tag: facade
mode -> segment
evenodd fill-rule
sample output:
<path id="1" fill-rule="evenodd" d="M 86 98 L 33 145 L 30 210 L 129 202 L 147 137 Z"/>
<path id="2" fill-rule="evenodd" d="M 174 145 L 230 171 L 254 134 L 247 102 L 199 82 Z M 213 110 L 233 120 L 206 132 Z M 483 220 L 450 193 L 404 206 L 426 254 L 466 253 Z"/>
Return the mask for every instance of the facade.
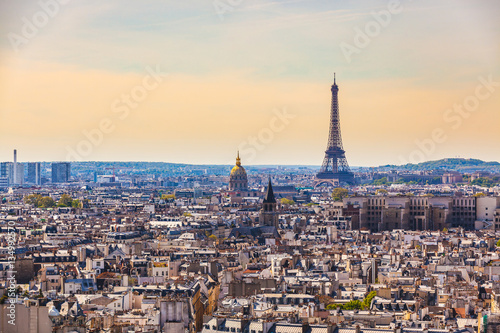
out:
<path id="1" fill-rule="evenodd" d="M 495 209 L 493 220 L 494 218 L 494 229 L 496 230 L 500 230 L 500 206 Z"/>
<path id="2" fill-rule="evenodd" d="M 500 208 L 500 197 L 490 197 L 486 196 L 484 197 L 478 197 L 476 200 L 476 210 L 477 214 L 476 219 L 480 221 L 491 222 L 494 220 L 495 209 Z"/>
<path id="3" fill-rule="evenodd" d="M 41 166 L 40 162 L 35 162 L 31 163 L 28 163 L 28 165 L 27 182 L 31 184 L 41 185 Z"/>
<path id="4" fill-rule="evenodd" d="M 375 232 L 398 229 L 421 231 L 426 230 L 441 230 L 452 227 L 461 227 L 467 230 L 475 230 L 475 220 L 493 222 L 496 218 L 495 212 L 500 206 L 498 198 L 484 197 L 477 198 L 473 197 L 395 197 L 374 196 L 372 197 L 353 197 L 344 199 L 344 215 L 351 214 L 353 218 L 353 230 L 357 227 Z"/>
<path id="5" fill-rule="evenodd" d="M 248 180 L 246 172 L 244 168 L 241 164 L 241 160 L 239 156 L 239 151 L 236 160 L 236 164 L 231 171 L 230 175 L 229 186 L 229 190 L 232 191 L 247 191 L 248 189 Z"/>
<path id="6" fill-rule="evenodd" d="M 9 186 L 9 184 L 13 183 L 14 173 L 14 163 L 10 162 L 4 162 L 0 163 L 0 177 L 2 178 L 6 178 L 7 180 L 8 185 L 6 186 Z"/>
<path id="7" fill-rule="evenodd" d="M 15 163 L 14 166 L 14 171 L 15 169 L 14 175 L 13 184 L 20 185 L 24 184 L 24 174 L 25 168 L 24 164 L 20 163 Z"/>
<path id="8" fill-rule="evenodd" d="M 452 227 L 462 227 L 468 230 L 474 230 L 474 228 L 476 217 L 476 197 L 460 197 L 453 199 L 453 212 Z"/>
<path id="9" fill-rule="evenodd" d="M 461 173 L 457 172 L 448 172 L 442 175 L 442 183 L 445 184 L 452 184 L 456 183 L 461 182 L 463 181 L 463 177 Z"/>
<path id="10" fill-rule="evenodd" d="M 0 178 L 7 178 L 9 185 L 15 185 L 13 184 L 22 185 L 24 182 L 24 164 L 20 163 L 6 162 L 2 162 L 0 165 Z"/>
<path id="11" fill-rule="evenodd" d="M 11 333 L 23 333 L 27 332 L 40 333 L 49 333 L 54 332 L 52 323 L 49 314 L 49 308 L 45 306 L 36 306 L 38 305 L 27 306 L 24 304 L 16 304 L 14 309 L 7 304 L 2 304 L 0 307 L 0 332 Z M 15 325 L 9 322 L 11 319 L 9 315 L 11 313 L 15 313 L 16 315 Z M 70 331 L 71 327 L 66 330 Z"/>
<path id="12" fill-rule="evenodd" d="M 64 183 L 69 181 L 70 177 L 70 175 L 71 167 L 69 162 L 58 162 L 56 163 L 52 163 L 52 183 Z"/>
<path id="13" fill-rule="evenodd" d="M 7 188 L 9 185 L 9 179 L 6 177 L 1 177 L 0 175 L 0 188 Z"/>

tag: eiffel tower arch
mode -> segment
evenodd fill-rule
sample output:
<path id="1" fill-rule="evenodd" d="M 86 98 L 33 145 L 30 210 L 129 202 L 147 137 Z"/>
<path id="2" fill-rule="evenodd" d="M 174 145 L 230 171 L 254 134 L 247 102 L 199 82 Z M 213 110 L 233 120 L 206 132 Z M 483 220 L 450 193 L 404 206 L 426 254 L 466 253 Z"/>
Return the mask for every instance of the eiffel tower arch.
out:
<path id="1" fill-rule="evenodd" d="M 328 141 L 324 159 L 320 170 L 316 176 L 314 183 L 315 187 L 322 185 L 331 185 L 335 187 L 340 185 L 342 183 L 355 184 L 354 174 L 351 171 L 345 155 L 342 141 L 340 123 L 338 100 L 338 93 L 339 89 L 336 83 L 335 73 L 334 75 L 334 83 L 331 88 L 332 95 L 330 119 L 330 124 Z"/>

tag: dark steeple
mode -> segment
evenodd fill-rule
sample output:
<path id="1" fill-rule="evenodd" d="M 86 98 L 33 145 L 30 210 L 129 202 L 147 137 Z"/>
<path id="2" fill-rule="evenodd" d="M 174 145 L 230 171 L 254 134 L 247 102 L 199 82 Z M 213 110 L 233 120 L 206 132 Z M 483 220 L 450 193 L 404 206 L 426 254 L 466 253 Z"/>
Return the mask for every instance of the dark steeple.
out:
<path id="1" fill-rule="evenodd" d="M 273 191 L 270 177 L 266 193 L 264 199 L 263 203 L 267 203 L 274 204 L 276 203 L 276 200 Z"/>
<path id="2" fill-rule="evenodd" d="M 275 227 L 277 230 L 279 226 L 279 213 L 277 210 L 277 203 L 274 194 L 270 177 L 269 176 L 269 181 L 267 189 L 262 206 L 261 212 L 259 218 L 259 222 L 260 226 L 270 226 Z"/>

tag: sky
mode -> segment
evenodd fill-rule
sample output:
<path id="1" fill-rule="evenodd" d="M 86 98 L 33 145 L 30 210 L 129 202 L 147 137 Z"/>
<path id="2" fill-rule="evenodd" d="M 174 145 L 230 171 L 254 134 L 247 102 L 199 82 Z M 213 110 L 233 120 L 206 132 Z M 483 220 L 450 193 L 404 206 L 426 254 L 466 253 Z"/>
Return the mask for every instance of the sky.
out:
<path id="1" fill-rule="evenodd" d="M 12 160 L 12 150 L 17 148 L 19 161 L 156 161 L 201 164 L 232 164 L 239 149 L 243 164 L 321 165 L 328 138 L 332 82 L 335 72 L 338 88 L 342 138 L 350 166 L 376 166 L 457 157 L 500 161 L 500 3 L 496 0 L 411 1 L 237 0 L 145 0 L 141 1 L 123 0 L 41 0 L 37 1 L 1 1 L 0 6 L 0 161 Z"/>

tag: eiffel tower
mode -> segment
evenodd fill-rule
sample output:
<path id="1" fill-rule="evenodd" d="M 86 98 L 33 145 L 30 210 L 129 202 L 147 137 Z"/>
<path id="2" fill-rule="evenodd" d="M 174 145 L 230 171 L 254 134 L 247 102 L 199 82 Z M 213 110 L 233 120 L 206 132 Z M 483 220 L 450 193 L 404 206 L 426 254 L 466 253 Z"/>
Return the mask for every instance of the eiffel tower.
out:
<path id="1" fill-rule="evenodd" d="M 327 148 L 322 166 L 319 172 L 316 176 L 315 185 L 328 184 L 328 183 L 334 186 L 338 186 L 341 183 L 355 184 L 354 174 L 351 171 L 346 158 L 341 136 L 341 135 L 338 100 L 338 93 L 339 89 L 336 83 L 335 73 L 334 76 L 334 83 L 331 88 L 332 95 L 330 121 L 329 135 Z"/>

